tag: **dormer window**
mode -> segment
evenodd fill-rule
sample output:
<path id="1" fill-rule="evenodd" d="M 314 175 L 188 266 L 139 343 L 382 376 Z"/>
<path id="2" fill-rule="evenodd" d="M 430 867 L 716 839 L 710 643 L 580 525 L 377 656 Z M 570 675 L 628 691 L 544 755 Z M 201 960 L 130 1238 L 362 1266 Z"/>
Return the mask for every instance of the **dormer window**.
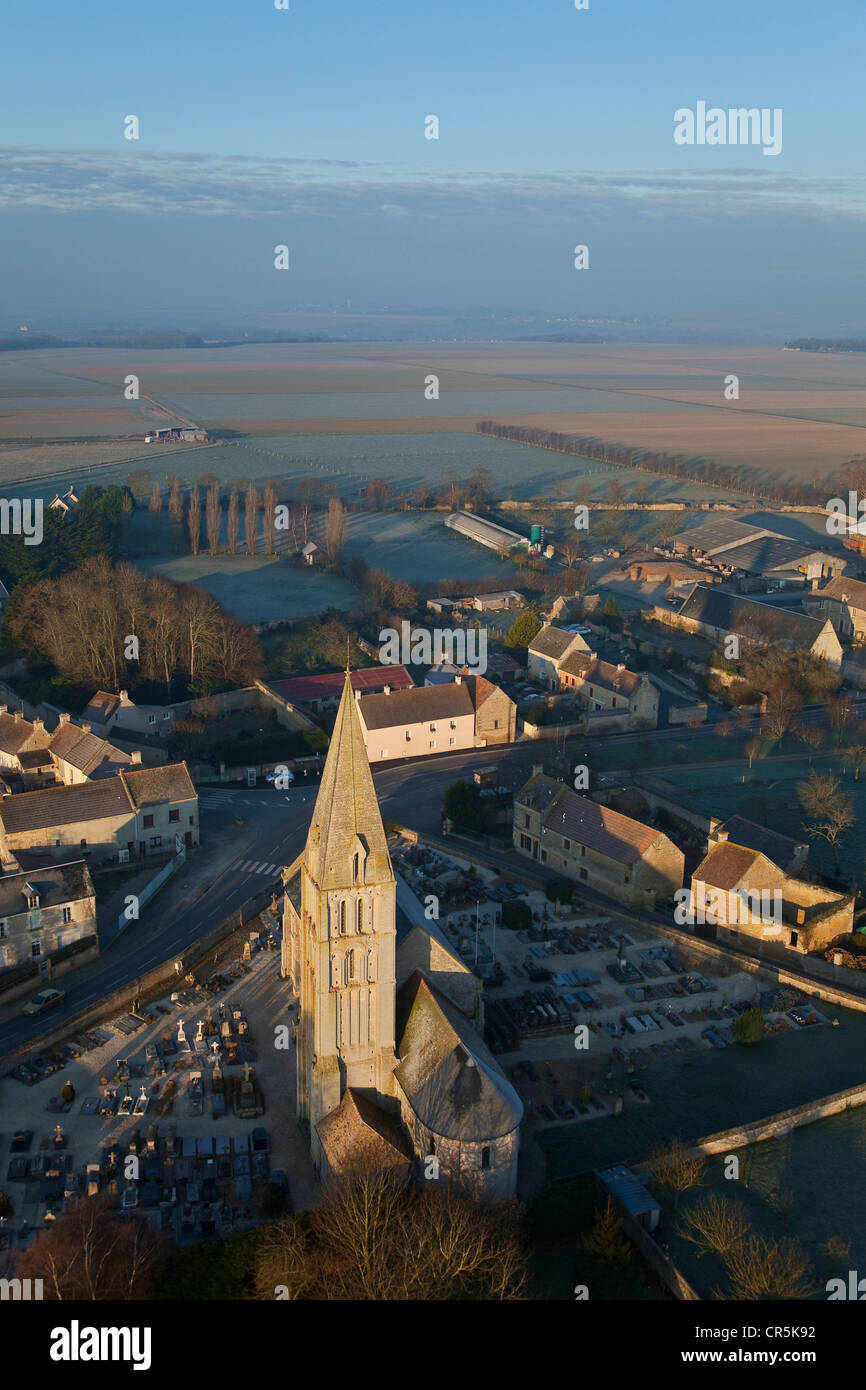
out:
<path id="1" fill-rule="evenodd" d="M 27 901 L 29 909 L 38 909 L 40 900 L 38 894 L 34 893 L 28 895 Z"/>

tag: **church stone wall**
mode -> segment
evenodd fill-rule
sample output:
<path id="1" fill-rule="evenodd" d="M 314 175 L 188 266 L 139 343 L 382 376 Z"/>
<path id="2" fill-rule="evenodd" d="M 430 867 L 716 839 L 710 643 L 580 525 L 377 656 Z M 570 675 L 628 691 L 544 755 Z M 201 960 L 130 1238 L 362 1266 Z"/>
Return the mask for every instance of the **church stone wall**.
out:
<path id="1" fill-rule="evenodd" d="M 420 1180 L 434 1181 L 446 1187 L 454 1187 L 480 1201 L 497 1202 L 516 1195 L 519 1140 L 519 1128 L 499 1138 L 485 1138 L 476 1142 L 458 1141 L 435 1133 L 420 1122 L 402 1088 L 396 1082 L 401 1110 L 401 1117 L 418 1159 Z M 426 1161 L 433 1156 L 438 1160 L 438 1178 L 424 1179 Z M 486 1149 L 488 1166 L 483 1166 Z"/>

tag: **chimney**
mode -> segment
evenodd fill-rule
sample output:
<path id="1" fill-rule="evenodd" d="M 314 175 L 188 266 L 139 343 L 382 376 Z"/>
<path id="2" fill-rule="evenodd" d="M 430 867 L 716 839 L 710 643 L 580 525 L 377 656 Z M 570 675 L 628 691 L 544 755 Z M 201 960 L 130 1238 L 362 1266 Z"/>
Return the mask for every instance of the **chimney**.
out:
<path id="1" fill-rule="evenodd" d="M 89 735 L 92 731 L 92 727 L 91 723 L 87 722 L 82 722 L 80 726 L 83 731 Z"/>
<path id="2" fill-rule="evenodd" d="M 59 716 L 59 723 L 61 726 L 69 723 L 71 719 L 70 713 L 61 713 Z"/>
<path id="3" fill-rule="evenodd" d="M 44 732 L 44 721 L 40 718 L 36 717 L 33 721 L 33 725 L 34 731 L 40 733 Z"/>
<path id="4" fill-rule="evenodd" d="M 8 713 L 8 705 L 3 703 L 0 707 L 0 715 L 4 715 Z"/>
<path id="5" fill-rule="evenodd" d="M 537 763 L 532 765 L 532 770 L 531 775 L 534 776 L 543 774 L 544 768 L 544 763 Z"/>
<path id="6" fill-rule="evenodd" d="M 391 694 L 391 685 L 385 684 L 383 693 L 387 696 Z"/>
<path id="7" fill-rule="evenodd" d="M 462 674 L 457 674 L 454 679 L 454 683 L 457 685 L 462 685 L 463 681 Z"/>
<path id="8" fill-rule="evenodd" d="M 21 710 L 14 710 L 14 719 L 16 722 L 20 722 L 22 718 Z"/>
<path id="9" fill-rule="evenodd" d="M 624 663 L 618 663 L 616 668 L 618 672 L 623 672 L 626 668 Z"/>
<path id="10" fill-rule="evenodd" d="M 131 753 L 131 761 L 133 765 L 141 765 L 142 759 L 142 755 L 140 750 L 136 750 Z"/>
<path id="11" fill-rule="evenodd" d="M 119 697 L 122 702 L 128 701 L 128 691 L 125 689 L 121 689 L 119 693 Z"/>

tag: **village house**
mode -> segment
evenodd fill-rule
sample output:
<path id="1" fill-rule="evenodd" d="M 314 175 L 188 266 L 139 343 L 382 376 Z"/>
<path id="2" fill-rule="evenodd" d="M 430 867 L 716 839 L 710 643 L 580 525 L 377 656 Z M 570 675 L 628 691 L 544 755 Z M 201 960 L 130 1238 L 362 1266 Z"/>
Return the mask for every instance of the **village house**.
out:
<path id="1" fill-rule="evenodd" d="M 822 619 L 697 584 L 675 613 L 669 614 L 660 609 L 654 611 L 664 621 L 689 631 L 702 633 L 717 642 L 723 642 L 728 636 L 737 636 L 746 644 L 757 646 L 772 646 L 805 651 L 835 667 L 839 667 L 842 659 L 842 647 L 829 619 Z"/>
<path id="2" fill-rule="evenodd" d="M 79 498 L 75 492 L 74 485 L 71 485 L 65 494 L 62 495 L 56 494 L 52 500 L 48 505 L 50 510 L 54 510 L 61 514 L 64 520 L 73 512 L 74 508 L 79 503 Z"/>
<path id="3" fill-rule="evenodd" d="M 688 913 L 683 924 L 726 944 L 741 945 L 758 954 L 779 956 L 790 950 L 802 954 L 824 948 L 838 936 L 853 931 L 854 898 L 790 876 L 763 854 L 728 840 L 714 846 L 695 869 L 688 892 Z"/>
<path id="4" fill-rule="evenodd" d="M 57 951 L 77 941 L 97 934 L 94 886 L 86 862 L 79 860 L 23 872 L 13 872 L 0 877 L 0 968 L 8 968 L 34 959 L 47 960 Z"/>
<path id="5" fill-rule="evenodd" d="M 647 675 L 629 671 L 624 664 L 615 665 L 578 652 L 572 652 L 559 665 L 560 688 L 564 691 L 572 690 L 591 713 L 603 712 L 621 717 L 624 729 L 655 729 L 658 723 L 659 691 Z"/>
<path id="6" fill-rule="evenodd" d="M 4 869 L 16 866 L 18 854 L 37 854 L 56 861 L 66 859 L 71 848 L 90 860 L 110 859 L 131 860 L 175 853 L 179 842 L 193 849 L 198 843 L 198 797 L 184 762 L 161 767 L 124 770 L 97 780 L 4 796 L 0 802 L 0 850 Z"/>
<path id="7" fill-rule="evenodd" d="M 513 842 L 517 851 L 630 907 L 653 908 L 657 901 L 670 900 L 683 883 L 684 855 L 664 833 L 574 792 L 566 784 L 535 772 L 514 798 Z"/>
<path id="8" fill-rule="evenodd" d="M 559 665 L 571 653 L 592 654 L 584 638 L 580 634 L 572 633 L 548 623 L 543 626 L 528 645 L 527 673 L 529 678 L 535 680 L 553 690 L 560 688 Z"/>
<path id="9" fill-rule="evenodd" d="M 176 708 L 169 705 L 138 704 L 130 698 L 127 690 L 123 689 L 116 694 L 100 690 L 95 693 L 81 714 L 82 725 L 89 725 L 91 731 L 104 738 L 114 729 L 129 735 L 143 734 L 162 737 L 172 734 Z"/>
<path id="10" fill-rule="evenodd" d="M 30 722 L 19 712 L 10 713 L 7 705 L 0 705 L 0 769 L 8 769 L 15 772 L 22 772 L 20 754 L 36 750 L 47 750 L 51 737 L 40 718 Z"/>
<path id="11" fill-rule="evenodd" d="M 616 717 L 622 730 L 657 728 L 660 692 L 648 676 L 628 670 L 625 664 L 614 665 L 598 659 L 582 635 L 548 624 L 538 632 L 528 649 L 529 673 L 553 689 L 574 694 L 591 715 L 603 714 Z"/>
<path id="12" fill-rule="evenodd" d="M 730 840 L 736 844 L 758 852 L 777 865 L 787 874 L 795 875 L 804 870 L 808 861 L 809 848 L 807 842 L 797 841 L 765 826 L 760 825 L 740 815 L 736 814 L 722 821 L 715 817 L 711 818 L 707 846 L 707 854 L 716 845 Z"/>
<path id="13" fill-rule="evenodd" d="M 516 706 L 502 689 L 484 678 L 463 672 L 448 683 L 398 690 L 388 690 L 376 695 L 355 695 L 369 762 L 374 763 L 387 760 L 510 743 L 516 738 Z"/>
<path id="14" fill-rule="evenodd" d="M 70 715 L 60 714 L 60 722 L 51 739 L 49 749 L 54 763 L 57 780 L 67 785 L 96 780 L 116 775 L 120 770 L 141 764 L 141 752 L 125 753 L 91 732 L 89 726 L 79 726 L 71 722 Z"/>
<path id="15" fill-rule="evenodd" d="M 804 597 L 804 605 L 811 616 L 819 620 L 829 620 L 841 640 L 850 643 L 866 643 L 866 583 L 837 575 L 822 588 L 813 590 Z"/>

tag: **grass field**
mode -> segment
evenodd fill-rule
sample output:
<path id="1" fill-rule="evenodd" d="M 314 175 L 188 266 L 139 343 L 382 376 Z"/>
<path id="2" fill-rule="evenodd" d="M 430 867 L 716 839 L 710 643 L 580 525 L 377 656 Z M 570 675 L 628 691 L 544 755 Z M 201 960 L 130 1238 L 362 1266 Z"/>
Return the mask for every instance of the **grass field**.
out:
<path id="1" fill-rule="evenodd" d="M 658 1060 L 638 1075 L 651 1103 L 627 1107 L 620 1116 L 607 1116 L 585 1124 L 559 1125 L 540 1132 L 538 1139 L 547 1159 L 549 1181 L 619 1162 L 639 1161 L 655 1143 L 677 1136 L 688 1142 L 733 1126 L 747 1123 L 866 1081 L 866 1015 L 855 1011 L 824 1006 L 827 1017 L 840 1019 L 840 1027 L 823 1027 L 764 1039 L 757 1047 L 733 1046 L 705 1051 L 683 1060 Z M 856 1111 L 862 1127 L 866 1112 Z"/>
<path id="2" fill-rule="evenodd" d="M 692 346 L 408 343 L 275 345 L 205 350 L 65 349 L 3 354 L 0 360 L 0 439 L 68 437 L 130 431 L 164 413 L 192 416 L 205 425 L 272 441 L 327 436 L 466 434 L 484 417 L 594 435 L 620 442 L 752 466 L 757 472 L 785 479 L 833 479 L 844 460 L 862 450 L 866 420 L 866 356 L 795 353 L 772 347 L 710 348 Z M 130 372 L 140 376 L 142 399 L 136 403 L 123 401 L 123 380 Z M 740 399 L 724 401 L 724 378 L 733 373 L 739 377 Z M 430 373 L 439 376 L 439 400 L 425 400 L 424 381 Z M 541 470 L 561 476 L 547 454 Z"/>
<path id="3" fill-rule="evenodd" d="M 866 1194 L 862 1181 L 866 1151 L 866 1127 L 863 1109 L 857 1108 L 792 1131 L 783 1138 L 770 1140 L 736 1151 L 740 1162 L 740 1180 L 725 1180 L 723 1158 L 710 1159 L 700 1185 L 680 1198 L 681 1211 L 709 1193 L 738 1202 L 746 1214 L 751 1230 L 772 1239 L 796 1238 L 809 1258 L 814 1276 L 813 1298 L 826 1298 L 826 1280 L 841 1277 L 847 1282 L 848 1270 L 866 1270 Z M 711 1297 L 714 1289 L 724 1287 L 724 1271 L 721 1261 L 710 1253 L 699 1256 L 696 1247 L 677 1234 L 678 1216 L 669 1199 L 663 1202 L 663 1235 L 679 1268 L 703 1297 Z M 850 1244 L 850 1254 L 830 1254 L 825 1247 L 832 1236 Z M 827 1156 L 832 1153 L 833 1182 L 827 1183 Z"/>

